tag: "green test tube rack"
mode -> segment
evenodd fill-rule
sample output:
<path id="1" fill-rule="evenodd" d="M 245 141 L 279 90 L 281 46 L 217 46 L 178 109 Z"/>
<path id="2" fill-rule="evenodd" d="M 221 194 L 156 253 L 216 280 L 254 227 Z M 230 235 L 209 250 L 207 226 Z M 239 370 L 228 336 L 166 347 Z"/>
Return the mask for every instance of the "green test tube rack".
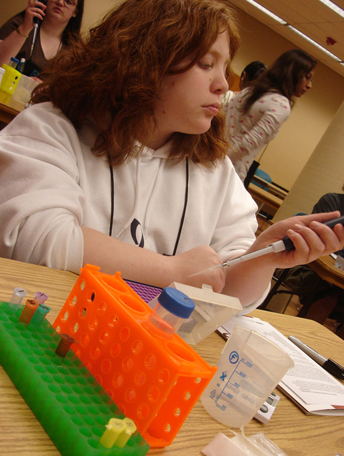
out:
<path id="1" fill-rule="evenodd" d="M 15 310 L 10 308 L 8 303 L 0 302 L 0 362 L 3 367 L 33 412 L 60 452 L 62 456 L 144 456 L 149 449 L 149 445 L 137 431 L 131 436 L 126 445 L 122 448 L 114 446 L 109 449 L 100 444 L 100 440 L 106 429 L 105 427 L 111 418 L 125 419 L 124 415 L 110 397 L 73 352 L 69 350 L 65 358 L 58 356 L 55 351 L 61 339 L 59 335 L 46 319 L 40 326 L 32 325 L 27 325 L 18 320 L 25 306 L 21 306 Z"/>

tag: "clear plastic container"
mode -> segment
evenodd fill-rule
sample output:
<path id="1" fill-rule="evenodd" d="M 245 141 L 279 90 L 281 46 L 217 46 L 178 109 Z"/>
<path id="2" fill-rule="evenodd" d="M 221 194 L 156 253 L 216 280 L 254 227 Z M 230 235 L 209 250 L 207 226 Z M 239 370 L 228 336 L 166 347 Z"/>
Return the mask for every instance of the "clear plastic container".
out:
<path id="1" fill-rule="evenodd" d="M 239 299 L 218 293 L 214 292 L 211 286 L 204 284 L 202 288 L 198 288 L 174 282 L 169 286 L 179 290 L 189 296 L 195 304 L 195 309 L 189 319 L 183 321 L 178 331 L 178 335 L 186 342 L 191 345 L 196 345 L 222 325 L 236 315 L 240 314 L 243 310 L 241 305 Z"/>
<path id="2" fill-rule="evenodd" d="M 18 309 L 22 301 L 22 299 L 27 295 L 26 290 L 23 289 L 19 287 L 16 287 L 14 290 L 13 294 L 8 304 L 9 304 L 9 307 L 13 309 Z"/>
<path id="3" fill-rule="evenodd" d="M 10 67 L 16 69 L 19 62 L 19 59 L 15 58 L 16 57 L 11 57 L 9 64 Z"/>
<path id="4" fill-rule="evenodd" d="M 174 288 L 168 287 L 163 290 L 161 294 L 155 298 L 152 302 L 156 303 L 153 311 L 149 318 L 150 323 L 160 331 L 167 336 L 172 336 L 179 328 L 184 321 L 189 318 L 195 307 L 194 302 L 185 294 Z M 153 305 L 149 304 L 152 308 Z"/>
<path id="5" fill-rule="evenodd" d="M 24 104 L 28 103 L 30 100 L 32 91 L 39 83 L 39 82 L 22 74 L 14 92 L 13 93 L 13 99 L 14 99 Z"/>
<path id="6" fill-rule="evenodd" d="M 248 424 L 289 369 L 294 367 L 294 362 L 286 352 L 269 340 L 256 332 L 243 327 L 239 325 L 235 325 L 230 337 L 221 354 L 220 359 L 217 364 L 218 369 L 201 396 L 201 402 L 209 414 L 218 421 L 230 428 L 240 428 Z"/>

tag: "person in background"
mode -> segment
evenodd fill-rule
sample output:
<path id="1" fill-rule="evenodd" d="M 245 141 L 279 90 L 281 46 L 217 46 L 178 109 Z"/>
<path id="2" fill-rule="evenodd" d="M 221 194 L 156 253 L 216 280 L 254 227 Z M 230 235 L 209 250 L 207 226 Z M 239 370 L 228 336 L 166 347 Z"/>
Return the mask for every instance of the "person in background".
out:
<path id="1" fill-rule="evenodd" d="M 267 65 L 266 64 L 262 62 L 257 60 L 252 62 L 245 67 L 241 74 L 239 86 L 241 91 L 245 88 L 250 86 L 254 80 L 255 80 L 267 69 Z"/>
<path id="2" fill-rule="evenodd" d="M 240 91 L 247 87 L 249 87 L 252 83 L 267 67 L 263 62 L 257 60 L 250 63 L 245 67 L 240 76 L 239 87 Z M 224 95 L 222 101 L 222 106 L 225 111 L 228 109 L 228 105 L 231 99 L 234 97 L 237 92 L 227 91 Z"/>
<path id="3" fill-rule="evenodd" d="M 28 76 L 33 76 L 37 77 L 46 66 L 49 60 L 57 54 L 62 49 L 68 45 L 72 37 L 79 34 L 82 20 L 84 5 L 84 0 L 47 0 L 46 5 L 39 1 L 29 0 L 27 8 L 23 11 L 10 19 L 0 29 L 0 66 L 9 63 L 11 57 L 15 57 L 19 60 L 25 58 L 25 64 L 23 73 Z M 33 50 L 32 52 L 34 17 L 42 21 L 38 31 Z"/>
<path id="4" fill-rule="evenodd" d="M 231 62 L 238 48 L 239 36 L 234 14 L 226 0 L 128 0 L 107 14 L 100 24 L 91 30 L 87 38 L 80 37 L 53 59 L 46 70 L 44 82 L 35 90 L 31 106 L 19 114 L 0 134 L 0 256 L 77 272 L 86 264 L 96 265 L 110 275 L 120 270 L 123 278 L 165 288 L 174 281 L 198 287 L 208 283 L 215 291 L 238 297 L 247 312 L 259 305 L 267 294 L 273 272 L 278 267 L 290 267 L 307 262 L 344 247 L 344 227 L 337 224 L 333 230 L 321 223 L 336 216 L 337 212 L 290 218 L 273 225 L 256 238 L 256 204 L 243 186 L 226 154 L 227 148 L 221 104 L 222 95 L 227 91 Z M 224 269 L 192 275 L 243 253 L 258 250 L 286 236 L 290 236 L 296 250 L 272 254 Z"/>
<path id="5" fill-rule="evenodd" d="M 327 318 L 333 319 L 337 321 L 339 326 L 336 331 L 339 336 L 344 339 L 344 290 L 320 278 L 313 269 L 306 265 L 302 265 L 291 269 L 283 282 L 294 291 L 299 297 L 301 305 L 305 303 L 316 287 L 318 291 L 312 302 L 304 318 L 312 319 L 324 325 Z M 322 213 L 326 212 L 339 211 L 341 215 L 344 215 L 344 193 L 328 193 L 320 198 L 313 208 L 312 213 Z M 343 251 L 337 252 L 337 254 L 343 256 Z M 344 184 L 341 190 L 344 192 Z"/>
<path id="6" fill-rule="evenodd" d="M 311 88 L 316 64 L 315 60 L 301 50 L 290 50 L 283 54 L 248 87 L 231 99 L 226 114 L 226 130 L 230 147 L 227 152 L 241 180 L 244 181 L 248 171 L 255 158 L 262 148 L 270 142 L 277 134 L 281 126 L 289 116 L 295 99 L 300 97 Z"/>

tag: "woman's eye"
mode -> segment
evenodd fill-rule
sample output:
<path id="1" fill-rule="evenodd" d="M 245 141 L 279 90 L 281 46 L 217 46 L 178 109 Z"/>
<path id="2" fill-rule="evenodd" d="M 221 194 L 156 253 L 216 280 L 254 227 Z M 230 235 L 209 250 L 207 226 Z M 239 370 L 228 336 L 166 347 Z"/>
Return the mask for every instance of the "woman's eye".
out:
<path id="1" fill-rule="evenodd" d="M 211 68 L 213 68 L 213 64 L 212 63 L 200 62 L 199 61 L 199 66 L 202 68 L 206 69 Z"/>

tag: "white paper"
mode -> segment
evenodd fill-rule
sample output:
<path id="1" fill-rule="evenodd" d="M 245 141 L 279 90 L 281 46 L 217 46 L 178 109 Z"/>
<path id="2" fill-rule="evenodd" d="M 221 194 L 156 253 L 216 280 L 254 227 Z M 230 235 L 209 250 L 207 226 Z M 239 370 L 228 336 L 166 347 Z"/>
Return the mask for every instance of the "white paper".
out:
<path id="1" fill-rule="evenodd" d="M 259 319 L 245 316 L 235 316 L 223 326 L 223 331 L 230 333 L 235 324 L 239 324 L 257 332 L 273 342 L 285 351 L 294 361 L 295 367 L 289 370 L 279 384 L 279 388 L 283 391 L 303 409 L 306 413 L 326 415 L 337 415 L 344 416 L 344 385 L 338 381 L 307 355 L 290 341 L 270 324 Z"/>
<path id="2" fill-rule="evenodd" d="M 204 448 L 200 452 L 205 456 L 277 456 L 287 456 L 284 452 L 277 447 L 272 441 L 268 439 L 261 433 L 248 438 L 243 434 L 236 434 L 235 437 L 229 438 L 220 432 L 219 432 L 211 442 Z"/>
<path id="3" fill-rule="evenodd" d="M 230 439 L 223 434 L 219 432 L 214 439 L 204 448 L 202 449 L 201 453 L 205 456 L 219 456 L 223 455 L 230 456 L 247 456 L 247 453 L 236 445 L 234 438 Z"/>

